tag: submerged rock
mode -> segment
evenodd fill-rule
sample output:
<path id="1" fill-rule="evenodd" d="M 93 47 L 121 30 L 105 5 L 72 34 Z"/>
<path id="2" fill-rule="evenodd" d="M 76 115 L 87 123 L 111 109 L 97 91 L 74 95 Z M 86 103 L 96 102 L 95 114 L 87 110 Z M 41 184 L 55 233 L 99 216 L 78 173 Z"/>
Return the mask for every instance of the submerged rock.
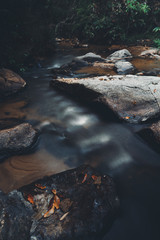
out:
<path id="1" fill-rule="evenodd" d="M 16 191 L 14 191 L 6 195 L 0 191 L 0 239 L 3 240 L 28 240 L 30 236 L 30 230 L 32 222 L 32 221 L 31 217 L 33 213 L 33 210 L 29 203 L 25 200 L 20 192 Z"/>
<path id="2" fill-rule="evenodd" d="M 109 61 L 114 62 L 125 59 L 131 59 L 132 57 L 131 53 L 126 49 L 121 49 L 123 50 L 119 50 L 115 52 L 108 56 L 106 60 Z"/>
<path id="3" fill-rule="evenodd" d="M 31 239 L 46 240 L 50 240 L 54 239 L 59 240 L 63 239 L 68 240 L 78 240 L 101 239 L 104 233 L 106 233 L 112 224 L 117 213 L 118 201 L 113 181 L 109 176 L 102 176 L 89 166 L 81 166 L 81 167 L 45 178 L 37 182 L 22 188 L 21 190 L 25 198 L 31 202 L 34 210 L 33 221 L 30 233 L 31 233 Z"/>
<path id="4" fill-rule="evenodd" d="M 157 117 L 160 116 L 160 97 L 159 93 L 160 89 L 160 77 L 145 76 L 125 75 L 127 76 L 122 75 L 120 76 L 116 75 L 114 76 L 107 76 L 90 78 L 80 79 L 73 79 L 75 78 L 53 80 L 50 85 L 62 91 L 68 92 L 71 95 L 85 101 L 90 101 L 95 103 L 97 102 L 105 105 L 118 115 L 119 118 L 131 123 L 142 123 Z"/>
<path id="5" fill-rule="evenodd" d="M 122 75 L 125 74 L 129 74 L 133 73 L 135 69 L 133 65 L 129 62 L 124 60 L 119 60 L 121 61 L 117 61 L 115 64 L 115 66 L 117 73 Z"/>
<path id="6" fill-rule="evenodd" d="M 13 128 L 2 130 L 0 132 L 0 152 L 6 153 L 20 152 L 25 150 L 31 146 L 34 142 L 37 135 L 37 132 L 33 129 L 31 125 L 27 123 L 23 123 L 25 124 L 21 124 Z"/>
<path id="7" fill-rule="evenodd" d="M 19 75 L 8 69 L 3 69 L 5 68 L 1 69 L 0 70 L 0 93 L 1 97 L 3 95 L 9 95 L 16 92 L 22 88 L 26 85 L 26 83 Z"/>

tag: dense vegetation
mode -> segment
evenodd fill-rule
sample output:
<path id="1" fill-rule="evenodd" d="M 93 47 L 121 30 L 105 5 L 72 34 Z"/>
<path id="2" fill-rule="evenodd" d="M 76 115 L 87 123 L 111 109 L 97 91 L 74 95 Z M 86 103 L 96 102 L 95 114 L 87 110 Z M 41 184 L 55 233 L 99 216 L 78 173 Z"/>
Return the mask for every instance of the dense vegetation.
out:
<path id="1" fill-rule="evenodd" d="M 1 31 L 0 46 L 0 66 L 15 67 L 15 66 L 22 70 L 23 70 L 23 65 L 29 63 L 32 56 L 45 55 L 51 54 L 54 50 L 54 43 L 55 35 L 59 37 L 68 37 L 70 38 L 77 37 L 82 41 L 96 42 L 97 44 L 102 43 L 125 42 L 133 42 L 137 39 L 145 38 L 149 38 L 153 39 L 156 45 L 160 48 L 160 2 L 157 0 L 60 0 L 3 0 L 1 4 L 0 15 L 0 27 Z"/>

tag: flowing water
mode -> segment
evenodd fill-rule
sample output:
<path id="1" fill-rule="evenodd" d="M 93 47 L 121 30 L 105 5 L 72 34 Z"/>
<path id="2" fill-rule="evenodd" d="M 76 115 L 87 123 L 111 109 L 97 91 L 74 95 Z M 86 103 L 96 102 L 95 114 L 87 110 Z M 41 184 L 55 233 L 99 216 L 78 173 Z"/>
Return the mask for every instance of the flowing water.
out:
<path id="1" fill-rule="evenodd" d="M 84 163 L 89 163 L 103 173 L 107 173 L 114 178 L 120 201 L 120 212 L 119 216 L 106 236 L 102 240 L 143 240 L 160 240 L 160 234 L 159 228 L 160 224 L 160 156 L 151 150 L 141 139 L 136 136 L 125 126 L 119 123 L 111 122 L 109 117 L 104 120 L 86 107 L 81 105 L 68 97 L 61 94 L 49 87 L 49 83 L 52 78 L 50 68 L 55 67 L 59 67 L 63 64 L 69 62 L 73 57 L 73 55 L 79 54 L 79 50 L 71 52 L 70 49 L 55 53 L 54 59 L 51 59 L 40 68 L 35 68 L 24 74 L 24 79 L 28 82 L 26 89 L 3 102 L 0 102 L 0 118 L 1 128 L 10 127 L 22 122 L 29 122 L 40 131 L 39 139 L 34 147 L 27 154 L 9 157 L 0 164 L 0 187 L 3 191 L 7 192 L 29 183 L 39 178 L 66 170 L 80 165 Z M 152 60 L 152 64 L 156 64 Z"/>

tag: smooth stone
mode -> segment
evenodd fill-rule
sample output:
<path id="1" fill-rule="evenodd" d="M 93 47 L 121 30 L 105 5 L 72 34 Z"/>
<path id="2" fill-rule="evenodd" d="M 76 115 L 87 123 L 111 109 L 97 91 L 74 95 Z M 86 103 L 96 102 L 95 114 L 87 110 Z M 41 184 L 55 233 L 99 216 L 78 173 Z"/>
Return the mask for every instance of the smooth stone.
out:
<path id="1" fill-rule="evenodd" d="M 0 70 L 0 94 L 1 96 L 5 95 L 9 95 L 14 93 L 21 89 L 21 88 L 25 87 L 26 83 L 19 75 L 8 69 L 3 69 L 5 68 L 1 69 Z"/>

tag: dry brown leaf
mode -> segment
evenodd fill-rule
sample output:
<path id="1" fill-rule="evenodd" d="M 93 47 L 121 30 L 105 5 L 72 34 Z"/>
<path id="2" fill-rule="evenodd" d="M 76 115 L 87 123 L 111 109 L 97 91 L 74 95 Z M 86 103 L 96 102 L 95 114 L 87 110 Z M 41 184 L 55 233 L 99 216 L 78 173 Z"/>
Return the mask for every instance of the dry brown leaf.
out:
<path id="1" fill-rule="evenodd" d="M 64 218 L 70 213 L 68 212 L 64 214 L 60 219 L 60 221 L 64 220 Z"/>
<path id="2" fill-rule="evenodd" d="M 92 179 L 95 180 L 97 180 L 97 176 L 93 175 L 92 174 Z"/>
<path id="3" fill-rule="evenodd" d="M 44 186 L 40 184 L 35 184 L 36 187 L 41 189 L 43 189 L 41 190 L 46 189 L 46 186 Z"/>
<path id="4" fill-rule="evenodd" d="M 85 174 L 85 175 L 82 182 L 83 184 L 87 179 L 87 174 Z"/>
<path id="5" fill-rule="evenodd" d="M 48 217 L 52 214 L 54 213 L 55 208 L 54 204 L 51 209 L 44 214 L 44 218 Z"/>
<path id="6" fill-rule="evenodd" d="M 31 204 L 34 204 L 34 200 L 32 195 L 30 194 L 28 194 L 27 199 Z"/>
<path id="7" fill-rule="evenodd" d="M 59 198 L 56 194 L 54 198 L 54 203 L 53 204 L 56 209 L 59 209 L 60 201 L 60 199 Z"/>
<path id="8" fill-rule="evenodd" d="M 52 193 L 56 195 L 57 193 L 56 189 L 52 189 Z"/>

